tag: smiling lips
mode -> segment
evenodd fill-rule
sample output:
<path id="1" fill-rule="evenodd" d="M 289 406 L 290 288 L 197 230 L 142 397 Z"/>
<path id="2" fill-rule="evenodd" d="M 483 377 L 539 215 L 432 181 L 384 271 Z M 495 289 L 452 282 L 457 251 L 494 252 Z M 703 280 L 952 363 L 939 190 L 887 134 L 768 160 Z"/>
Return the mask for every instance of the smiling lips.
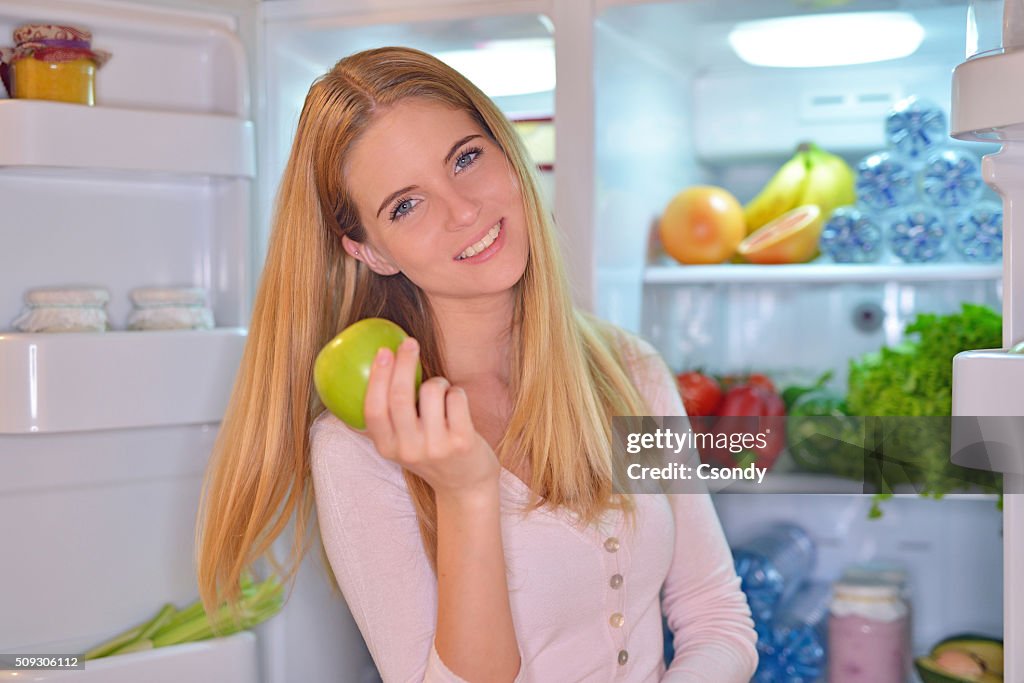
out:
<path id="1" fill-rule="evenodd" d="M 465 260 L 484 251 L 494 243 L 498 236 L 502 228 L 502 222 L 500 219 L 480 240 L 467 248 L 456 257 L 456 260 Z"/>

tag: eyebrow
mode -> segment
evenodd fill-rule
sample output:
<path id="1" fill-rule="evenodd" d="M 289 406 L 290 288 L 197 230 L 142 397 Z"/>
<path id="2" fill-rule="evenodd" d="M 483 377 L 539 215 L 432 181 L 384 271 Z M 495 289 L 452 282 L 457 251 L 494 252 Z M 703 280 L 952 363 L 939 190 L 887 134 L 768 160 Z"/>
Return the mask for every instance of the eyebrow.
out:
<path id="1" fill-rule="evenodd" d="M 401 195 L 416 188 L 416 186 L 408 186 L 393 193 L 386 198 L 384 200 L 380 206 L 376 215 L 379 219 L 380 214 L 388 204 Z"/>
<path id="2" fill-rule="evenodd" d="M 472 134 L 460 139 L 451 147 L 444 160 L 443 164 L 447 166 L 459 148 L 466 143 L 473 139 L 483 137 L 479 134 Z M 418 186 L 407 186 L 389 195 L 381 204 L 376 215 L 379 219 L 380 214 L 389 203 L 401 195 L 416 188 Z"/>

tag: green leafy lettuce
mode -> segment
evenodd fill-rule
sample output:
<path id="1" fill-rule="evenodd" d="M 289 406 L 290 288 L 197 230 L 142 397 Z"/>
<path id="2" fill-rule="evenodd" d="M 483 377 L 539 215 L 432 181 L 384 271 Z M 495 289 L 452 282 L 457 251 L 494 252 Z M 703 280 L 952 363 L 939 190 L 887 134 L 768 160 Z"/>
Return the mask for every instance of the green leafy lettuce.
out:
<path id="1" fill-rule="evenodd" d="M 952 409 L 952 360 L 958 352 L 974 349 L 1000 348 L 1002 344 L 1001 316 L 988 307 L 964 302 L 961 312 L 949 315 L 919 314 L 906 328 L 907 339 L 901 343 L 850 361 L 847 402 L 850 414 L 860 416 L 900 416 L 897 420 L 885 419 L 865 422 L 870 428 L 870 444 L 865 444 L 866 463 L 865 478 L 885 495 L 895 484 L 910 483 L 923 494 L 938 497 L 955 489 L 975 485 L 995 492 L 1001 489 L 997 475 L 956 466 L 950 463 L 950 417 Z"/>

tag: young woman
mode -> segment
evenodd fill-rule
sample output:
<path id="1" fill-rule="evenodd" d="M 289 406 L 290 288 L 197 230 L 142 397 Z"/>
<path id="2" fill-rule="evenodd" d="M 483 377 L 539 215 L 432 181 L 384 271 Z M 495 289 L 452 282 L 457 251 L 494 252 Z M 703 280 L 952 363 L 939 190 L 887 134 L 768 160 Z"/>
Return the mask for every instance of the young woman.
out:
<path id="1" fill-rule="evenodd" d="M 672 376 L 650 345 L 573 308 L 550 218 L 541 203 L 530 163 L 511 125 L 493 103 L 461 75 L 424 52 L 384 47 L 345 57 L 309 90 L 281 187 L 270 243 L 236 387 L 208 469 L 197 536 L 199 589 L 207 608 L 237 599 L 240 574 L 263 556 L 289 581 L 306 551 L 313 503 L 327 563 L 385 681 L 627 681 L 746 682 L 757 664 L 753 624 L 717 517 L 707 495 L 632 494 L 613 490 L 612 415 L 683 415 Z M 355 431 L 324 410 L 312 386 L 312 366 L 318 350 L 347 324 L 372 316 L 392 319 L 412 336 L 398 351 L 377 354 L 365 404 L 367 431 Z M 295 541 L 289 567 L 282 572 L 269 547 L 295 514 Z M 666 671 L 662 643 L 662 608 L 674 635 L 676 657 Z M 416 395 L 413 378 L 417 359 L 426 380 Z"/>

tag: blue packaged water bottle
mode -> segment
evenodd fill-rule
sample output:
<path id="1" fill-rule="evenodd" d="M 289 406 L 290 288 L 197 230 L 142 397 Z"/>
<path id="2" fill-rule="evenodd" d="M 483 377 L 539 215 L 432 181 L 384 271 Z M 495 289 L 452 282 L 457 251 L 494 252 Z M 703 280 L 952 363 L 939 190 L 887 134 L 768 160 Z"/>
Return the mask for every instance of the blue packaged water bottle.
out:
<path id="1" fill-rule="evenodd" d="M 954 209 L 969 206 L 980 197 L 984 188 L 979 161 L 977 157 L 968 152 L 955 149 L 943 149 L 930 154 L 919 174 L 921 193 L 933 205 L 941 210 Z"/>
<path id="2" fill-rule="evenodd" d="M 871 154 L 860 161 L 857 167 L 856 191 L 858 200 L 871 209 L 878 211 L 885 211 L 914 201 L 916 193 L 912 171 L 900 157 L 884 151 Z"/>
<path id="3" fill-rule="evenodd" d="M 809 576 L 815 561 L 815 547 L 813 541 L 804 529 L 791 523 L 777 523 L 745 543 L 733 548 L 733 558 L 736 571 L 741 579 L 741 588 L 746 595 L 754 620 L 763 624 L 770 622 L 779 603 L 787 597 Z"/>
<path id="4" fill-rule="evenodd" d="M 912 96 L 900 101 L 889 111 L 885 123 L 885 133 L 888 146 L 914 166 L 922 163 L 931 151 L 947 142 L 949 138 L 949 134 L 946 116 L 942 109 L 928 100 Z"/>
<path id="5" fill-rule="evenodd" d="M 954 246 L 966 262 L 996 262 L 1002 258 L 1002 226 L 1003 210 L 1001 204 L 996 202 L 984 201 L 962 212 L 955 217 L 953 223 Z"/>
<path id="6" fill-rule="evenodd" d="M 760 636 L 757 644 L 759 663 L 753 679 L 754 683 L 812 683 L 824 679 L 827 673 L 828 614 L 832 593 L 830 584 L 822 582 L 804 583 L 795 595 L 780 607 L 779 614 L 766 634 Z"/>
<path id="7" fill-rule="evenodd" d="M 822 231 L 819 243 L 820 250 L 829 256 L 837 263 L 868 263 L 878 261 L 882 253 L 882 230 L 873 219 L 852 206 L 845 206 L 835 209 Z"/>
<path id="8" fill-rule="evenodd" d="M 921 263 L 938 261 L 945 255 L 948 230 L 944 216 L 934 209 L 921 205 L 917 205 L 889 212 L 886 230 L 889 246 L 893 253 L 905 263 Z"/>

